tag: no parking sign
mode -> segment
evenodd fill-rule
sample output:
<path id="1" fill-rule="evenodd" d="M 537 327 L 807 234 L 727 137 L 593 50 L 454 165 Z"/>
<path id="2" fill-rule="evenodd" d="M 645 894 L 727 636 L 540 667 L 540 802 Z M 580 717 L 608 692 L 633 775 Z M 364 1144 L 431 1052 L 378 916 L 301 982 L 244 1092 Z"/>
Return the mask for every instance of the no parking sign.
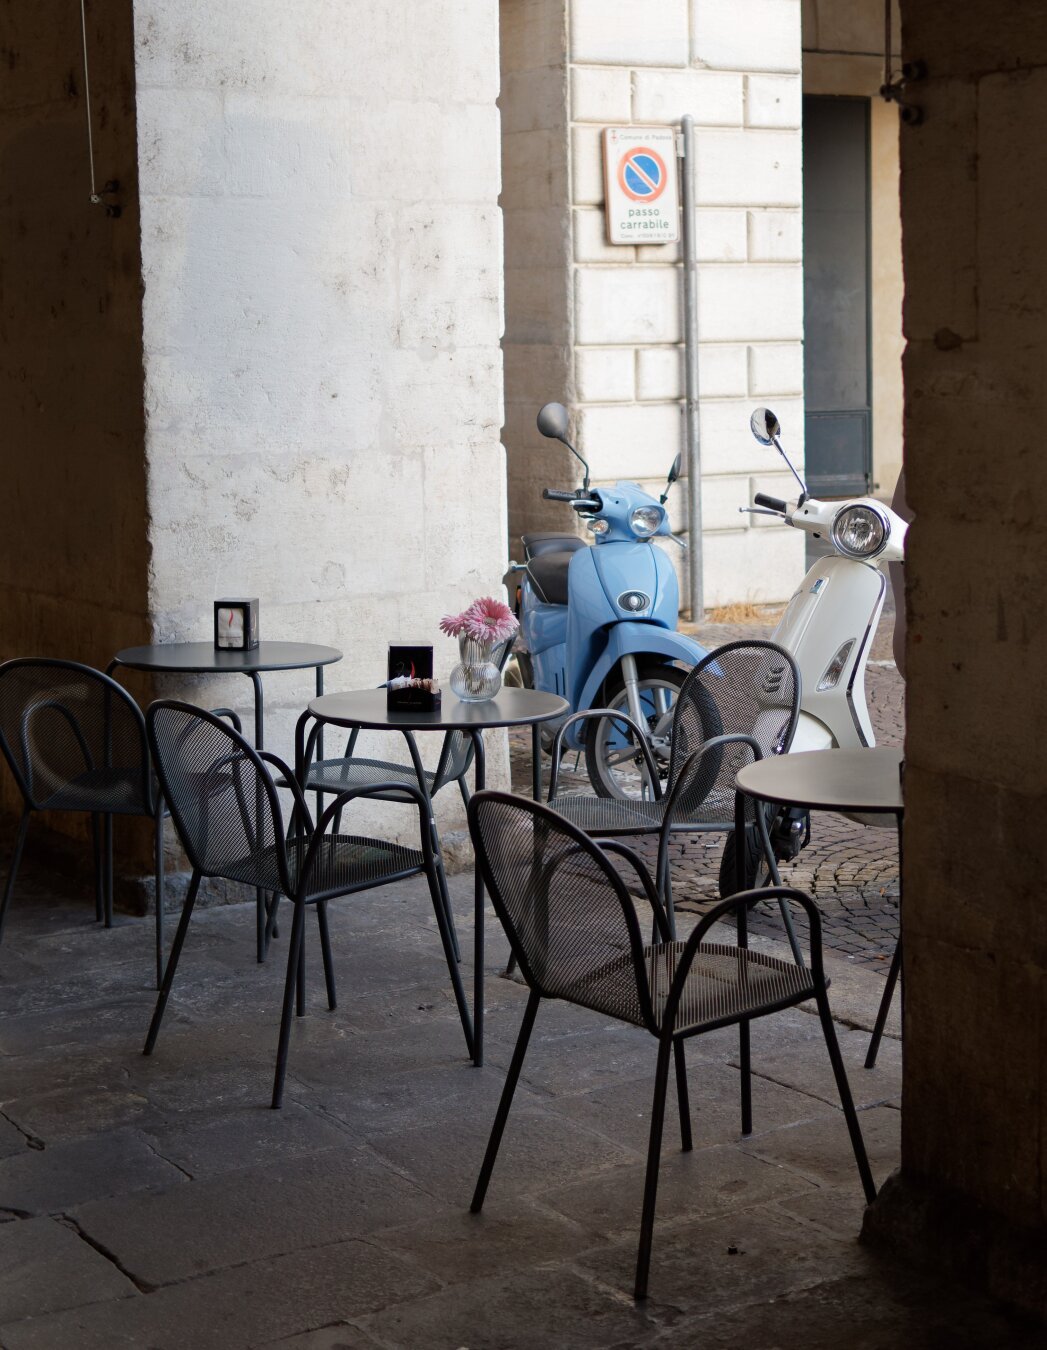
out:
<path id="1" fill-rule="evenodd" d="M 680 238 L 676 130 L 672 127 L 605 128 L 603 136 L 605 193 L 608 240 L 613 244 L 658 244 L 675 242 Z"/>

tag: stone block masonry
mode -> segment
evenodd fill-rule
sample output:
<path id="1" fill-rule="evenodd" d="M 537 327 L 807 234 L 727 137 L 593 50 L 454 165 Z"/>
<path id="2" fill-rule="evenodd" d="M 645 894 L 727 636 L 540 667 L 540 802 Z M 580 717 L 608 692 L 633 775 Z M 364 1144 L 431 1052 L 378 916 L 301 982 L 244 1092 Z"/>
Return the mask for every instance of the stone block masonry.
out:
<path id="1" fill-rule="evenodd" d="M 763 527 L 733 509 L 749 501 L 750 475 L 776 472 L 749 436 L 748 419 L 755 399 L 774 405 L 786 426 L 791 450 L 803 463 L 802 350 L 800 4 L 794 0 L 666 0 L 580 0 L 502 1 L 503 26 L 511 13 L 515 42 L 562 17 L 561 44 L 542 58 L 562 73 L 563 126 L 548 135 L 566 153 L 566 190 L 560 208 L 542 198 L 551 218 L 546 235 L 564 245 L 560 263 L 530 274 L 526 310 L 555 316 L 548 341 L 562 363 L 563 386 L 534 392 L 530 407 L 511 379 L 506 397 L 517 409 L 505 433 L 522 437 L 530 458 L 535 452 L 534 411 L 547 398 L 559 397 L 570 404 L 576 433 L 596 477 L 658 481 L 682 443 L 682 291 L 679 246 L 611 246 L 606 239 L 601 131 L 608 125 L 675 125 L 686 112 L 695 119 L 701 416 L 705 515 L 703 535 L 707 604 L 787 598 L 803 570 L 802 540 Z M 570 527 L 537 499 L 535 476 L 514 472 L 510 446 L 511 530 Z M 532 117 L 540 81 L 503 88 L 502 110 L 515 126 Z M 513 161 L 505 158 L 503 204 L 515 199 Z M 507 237 L 522 239 L 515 206 L 506 208 Z M 507 332 L 525 332 L 509 299 Z M 503 73 L 521 58 L 503 50 Z M 537 323 L 527 322 L 528 338 L 542 342 Z M 509 270 L 525 264 L 507 253 Z M 549 173 L 560 173 L 553 155 Z"/>

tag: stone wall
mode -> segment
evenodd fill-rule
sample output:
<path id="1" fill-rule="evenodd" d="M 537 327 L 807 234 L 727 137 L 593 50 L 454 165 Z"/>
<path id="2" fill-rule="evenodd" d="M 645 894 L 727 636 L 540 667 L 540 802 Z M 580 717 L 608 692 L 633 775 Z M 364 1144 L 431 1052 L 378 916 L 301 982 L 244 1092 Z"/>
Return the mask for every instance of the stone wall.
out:
<path id="1" fill-rule="evenodd" d="M 221 0 L 204 7 L 181 0 L 136 0 L 135 23 L 141 175 L 148 484 L 152 562 L 148 595 L 154 638 L 209 639 L 213 597 L 258 596 L 263 637 L 317 641 L 343 648 L 346 659 L 327 672 L 328 689 L 372 686 L 385 677 L 386 644 L 392 640 L 435 641 L 438 675 L 446 678 L 457 652 L 435 629 L 439 615 L 497 590 L 505 565 L 505 487 L 501 353 L 502 304 L 497 9 L 489 0 L 302 0 Z M 289 755 L 293 720 L 312 690 L 312 672 L 266 677 L 268 746 Z M 248 690 L 225 681 L 187 686 L 197 701 L 246 704 Z"/>
<path id="2" fill-rule="evenodd" d="M 119 180 L 119 217 L 91 202 L 79 6 L 47 0 L 28 6 L 4 0 L 0 33 L 0 379 L 2 383 L 3 527 L 0 533 L 0 656 L 54 655 L 104 666 L 119 647 L 148 638 L 146 492 L 143 460 L 141 313 L 131 0 L 99 0 L 88 8 L 88 44 L 97 184 Z M 14 786 L 3 770 L 3 801 L 13 806 Z M 55 817 L 58 826 L 79 829 L 82 821 Z"/>
<path id="3" fill-rule="evenodd" d="M 905 436 L 908 500 L 915 513 L 908 549 L 908 680 L 904 897 L 905 1062 L 902 1173 L 878 1206 L 894 1242 L 913 1234 L 938 1264 L 960 1257 L 970 1274 L 1047 1317 L 1047 918 L 1042 885 L 1047 856 L 1037 815 L 1047 793 L 1047 686 L 1040 675 L 1047 652 L 1047 531 L 1041 506 L 1047 487 L 1043 431 L 1047 416 L 1043 355 L 1047 339 L 1047 259 L 1042 245 L 1047 186 L 1038 165 L 1047 119 L 1047 3 L 1005 8 L 903 0 L 904 56 L 925 61 L 930 75 L 917 94 L 926 120 L 902 134 L 902 206 L 906 280 Z"/>
<path id="4" fill-rule="evenodd" d="M 508 401 L 520 414 L 505 431 L 511 447 L 510 513 L 512 528 L 570 528 L 563 512 L 541 507 L 533 471 L 515 469 L 521 462 L 575 477 L 563 460 L 541 459 L 531 409 L 523 408 L 541 376 L 563 375 L 563 388 L 546 394 L 570 402 L 578 443 L 599 482 L 621 477 L 659 485 L 682 442 L 681 275 L 675 246 L 609 246 L 605 241 L 600 131 L 604 125 L 672 124 L 689 112 L 696 121 L 701 416 L 706 604 L 786 598 L 802 571 L 802 541 L 792 533 L 737 514 L 755 490 L 787 492 L 789 479 L 748 434 L 748 416 L 754 402 L 771 402 L 781 418 L 792 450 L 802 463 L 802 328 L 800 110 L 800 6 L 792 0 L 560 0 L 559 4 L 503 0 L 502 11 L 514 17 L 513 39 L 534 50 L 537 31 L 556 35 L 545 49 L 546 81 L 529 80 L 503 90 L 503 114 L 513 127 L 549 107 L 545 142 L 555 167 L 565 137 L 569 137 L 568 194 L 559 201 L 559 219 L 547 225 L 558 250 L 528 288 L 531 365 L 518 393 L 513 365 L 507 363 Z M 507 237 L 529 244 L 513 217 L 524 208 L 516 194 L 514 160 L 505 162 Z M 678 488 L 672 501 L 677 529 L 685 527 L 685 495 Z M 534 310 L 556 317 L 547 336 L 530 319 Z M 519 331 L 510 289 L 507 334 Z M 570 228 L 570 252 L 564 261 L 558 242 Z M 557 198 L 550 193 L 547 216 L 556 216 Z M 524 267 L 521 257 L 508 256 L 507 268 Z"/>

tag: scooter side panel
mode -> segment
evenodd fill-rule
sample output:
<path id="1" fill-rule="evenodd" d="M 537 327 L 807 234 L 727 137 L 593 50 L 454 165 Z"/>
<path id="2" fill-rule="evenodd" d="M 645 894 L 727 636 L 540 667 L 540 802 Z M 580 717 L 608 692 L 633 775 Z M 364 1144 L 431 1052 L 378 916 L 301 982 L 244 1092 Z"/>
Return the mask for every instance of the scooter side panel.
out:
<path id="1" fill-rule="evenodd" d="M 521 636 L 524 644 L 534 658 L 551 647 L 564 645 L 567 635 L 567 606 L 539 602 L 529 587 L 521 610 L 522 622 Z"/>
<path id="2" fill-rule="evenodd" d="M 864 668 L 868 657 L 869 639 L 882 607 L 886 581 L 878 568 L 835 556 L 819 559 L 807 573 L 771 638 L 792 654 L 801 673 L 803 709 L 828 728 L 837 746 L 870 745 L 876 743 L 864 698 Z M 821 691 L 817 689 L 839 648 L 849 639 L 854 641 L 835 687 Z"/>

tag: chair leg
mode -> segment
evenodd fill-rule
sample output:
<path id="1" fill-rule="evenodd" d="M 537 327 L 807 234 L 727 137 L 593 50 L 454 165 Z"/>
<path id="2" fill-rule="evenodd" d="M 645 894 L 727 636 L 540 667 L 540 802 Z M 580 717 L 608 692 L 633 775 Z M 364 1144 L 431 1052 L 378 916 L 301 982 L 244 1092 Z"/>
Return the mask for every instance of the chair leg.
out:
<path id="1" fill-rule="evenodd" d="M 278 937 L 277 920 L 277 915 L 280 898 L 280 892 L 274 892 L 270 899 L 267 911 L 267 920 L 265 934 L 265 948 L 267 952 L 269 944 L 272 939 Z"/>
<path id="2" fill-rule="evenodd" d="M 104 856 L 105 885 L 104 894 L 104 925 L 107 929 L 113 926 L 113 894 L 114 876 L 113 853 L 113 818 L 112 814 L 105 814 L 104 819 Z"/>
<path id="3" fill-rule="evenodd" d="M 863 1138 L 836 1035 L 825 988 L 823 984 L 815 993 L 823 1033 L 837 1085 L 855 1158 L 867 1203 L 871 1204 L 875 1200 L 877 1192 L 869 1164 Z"/>
<path id="4" fill-rule="evenodd" d="M 304 925 L 298 951 L 296 983 L 296 1016 L 300 1017 L 304 1016 L 306 1011 L 305 1002 L 305 952 Z"/>
<path id="5" fill-rule="evenodd" d="M 163 980 L 143 1051 L 145 1055 L 152 1054 L 166 1007 L 183 944 L 187 933 L 202 874 L 194 870 L 183 907 L 178 927 L 164 974 Z"/>
<path id="6" fill-rule="evenodd" d="M 741 1021 L 739 1025 L 739 1054 L 741 1098 L 741 1134 L 746 1137 L 752 1133 L 752 1106 L 750 1040 L 750 1021 Z"/>
<path id="7" fill-rule="evenodd" d="M 9 870 L 2 901 L 0 905 L 0 938 L 2 938 L 4 922 L 19 868 L 31 813 L 29 809 L 24 809 L 17 832 L 15 846 Z"/>
<path id="8" fill-rule="evenodd" d="M 892 959 L 869 1045 L 864 1067 L 869 1070 L 875 1067 L 879 1048 L 882 1038 L 896 983 L 900 972 L 902 955 L 902 940 L 899 936 Z"/>
<path id="9" fill-rule="evenodd" d="M 442 862 L 438 832 L 434 819 L 431 823 L 431 834 L 437 873 L 440 883 L 441 896 L 456 961 L 461 962 L 461 953 L 445 871 Z"/>
<path id="10" fill-rule="evenodd" d="M 470 1058 L 474 1053 L 474 1039 L 472 1022 L 447 920 L 439 878 L 443 866 L 437 857 L 429 862 L 425 869 L 435 914 L 457 1006 L 464 1030 Z"/>
<path id="11" fill-rule="evenodd" d="M 328 1003 L 329 1009 L 333 1010 L 337 1007 L 336 988 L 327 914 L 327 902 L 319 902 L 316 907 Z"/>
<path id="12" fill-rule="evenodd" d="M 261 888 L 256 888 L 255 893 L 256 917 L 256 960 L 259 964 L 264 963 L 267 952 L 266 931 L 267 926 L 265 893 Z"/>
<path id="13" fill-rule="evenodd" d="M 675 915 L 671 883 L 671 874 L 668 855 L 668 850 L 666 850 L 662 861 L 661 874 L 658 879 L 658 886 L 665 910 L 671 939 L 675 940 L 676 936 Z"/>
<path id="14" fill-rule="evenodd" d="M 505 1081 L 483 1161 L 470 1206 L 471 1213 L 479 1213 L 484 1201 L 528 1045 L 540 1002 L 540 994 L 531 989 L 513 1055 Z"/>
<path id="15" fill-rule="evenodd" d="M 291 1017 L 299 967 L 299 955 L 302 948 L 304 932 L 305 905 L 301 900 L 295 899 L 294 910 L 288 957 L 272 1099 L 271 1105 L 273 1109 L 279 1109 L 282 1102 L 291 1027 Z"/>
<path id="16" fill-rule="evenodd" d="M 693 1149 L 684 1043 L 683 1039 L 675 1039 L 674 1044 L 674 1053 L 682 1151 L 687 1152 Z"/>
<path id="17" fill-rule="evenodd" d="M 103 919 L 103 902 L 104 880 L 103 858 L 101 843 L 101 819 L 99 813 L 92 813 L 92 830 L 93 856 L 95 875 L 95 919 L 99 924 Z"/>
<path id="18" fill-rule="evenodd" d="M 157 805 L 155 820 L 154 848 L 155 852 L 155 890 L 156 924 L 155 944 L 157 988 L 161 988 L 163 973 L 164 934 L 164 897 L 163 804 L 161 800 Z"/>
<path id="19" fill-rule="evenodd" d="M 653 1234 L 660 1157 L 668 1076 L 671 1037 L 663 1035 L 659 1041 L 644 1193 L 634 1292 L 635 1300 L 646 1299 Z"/>

